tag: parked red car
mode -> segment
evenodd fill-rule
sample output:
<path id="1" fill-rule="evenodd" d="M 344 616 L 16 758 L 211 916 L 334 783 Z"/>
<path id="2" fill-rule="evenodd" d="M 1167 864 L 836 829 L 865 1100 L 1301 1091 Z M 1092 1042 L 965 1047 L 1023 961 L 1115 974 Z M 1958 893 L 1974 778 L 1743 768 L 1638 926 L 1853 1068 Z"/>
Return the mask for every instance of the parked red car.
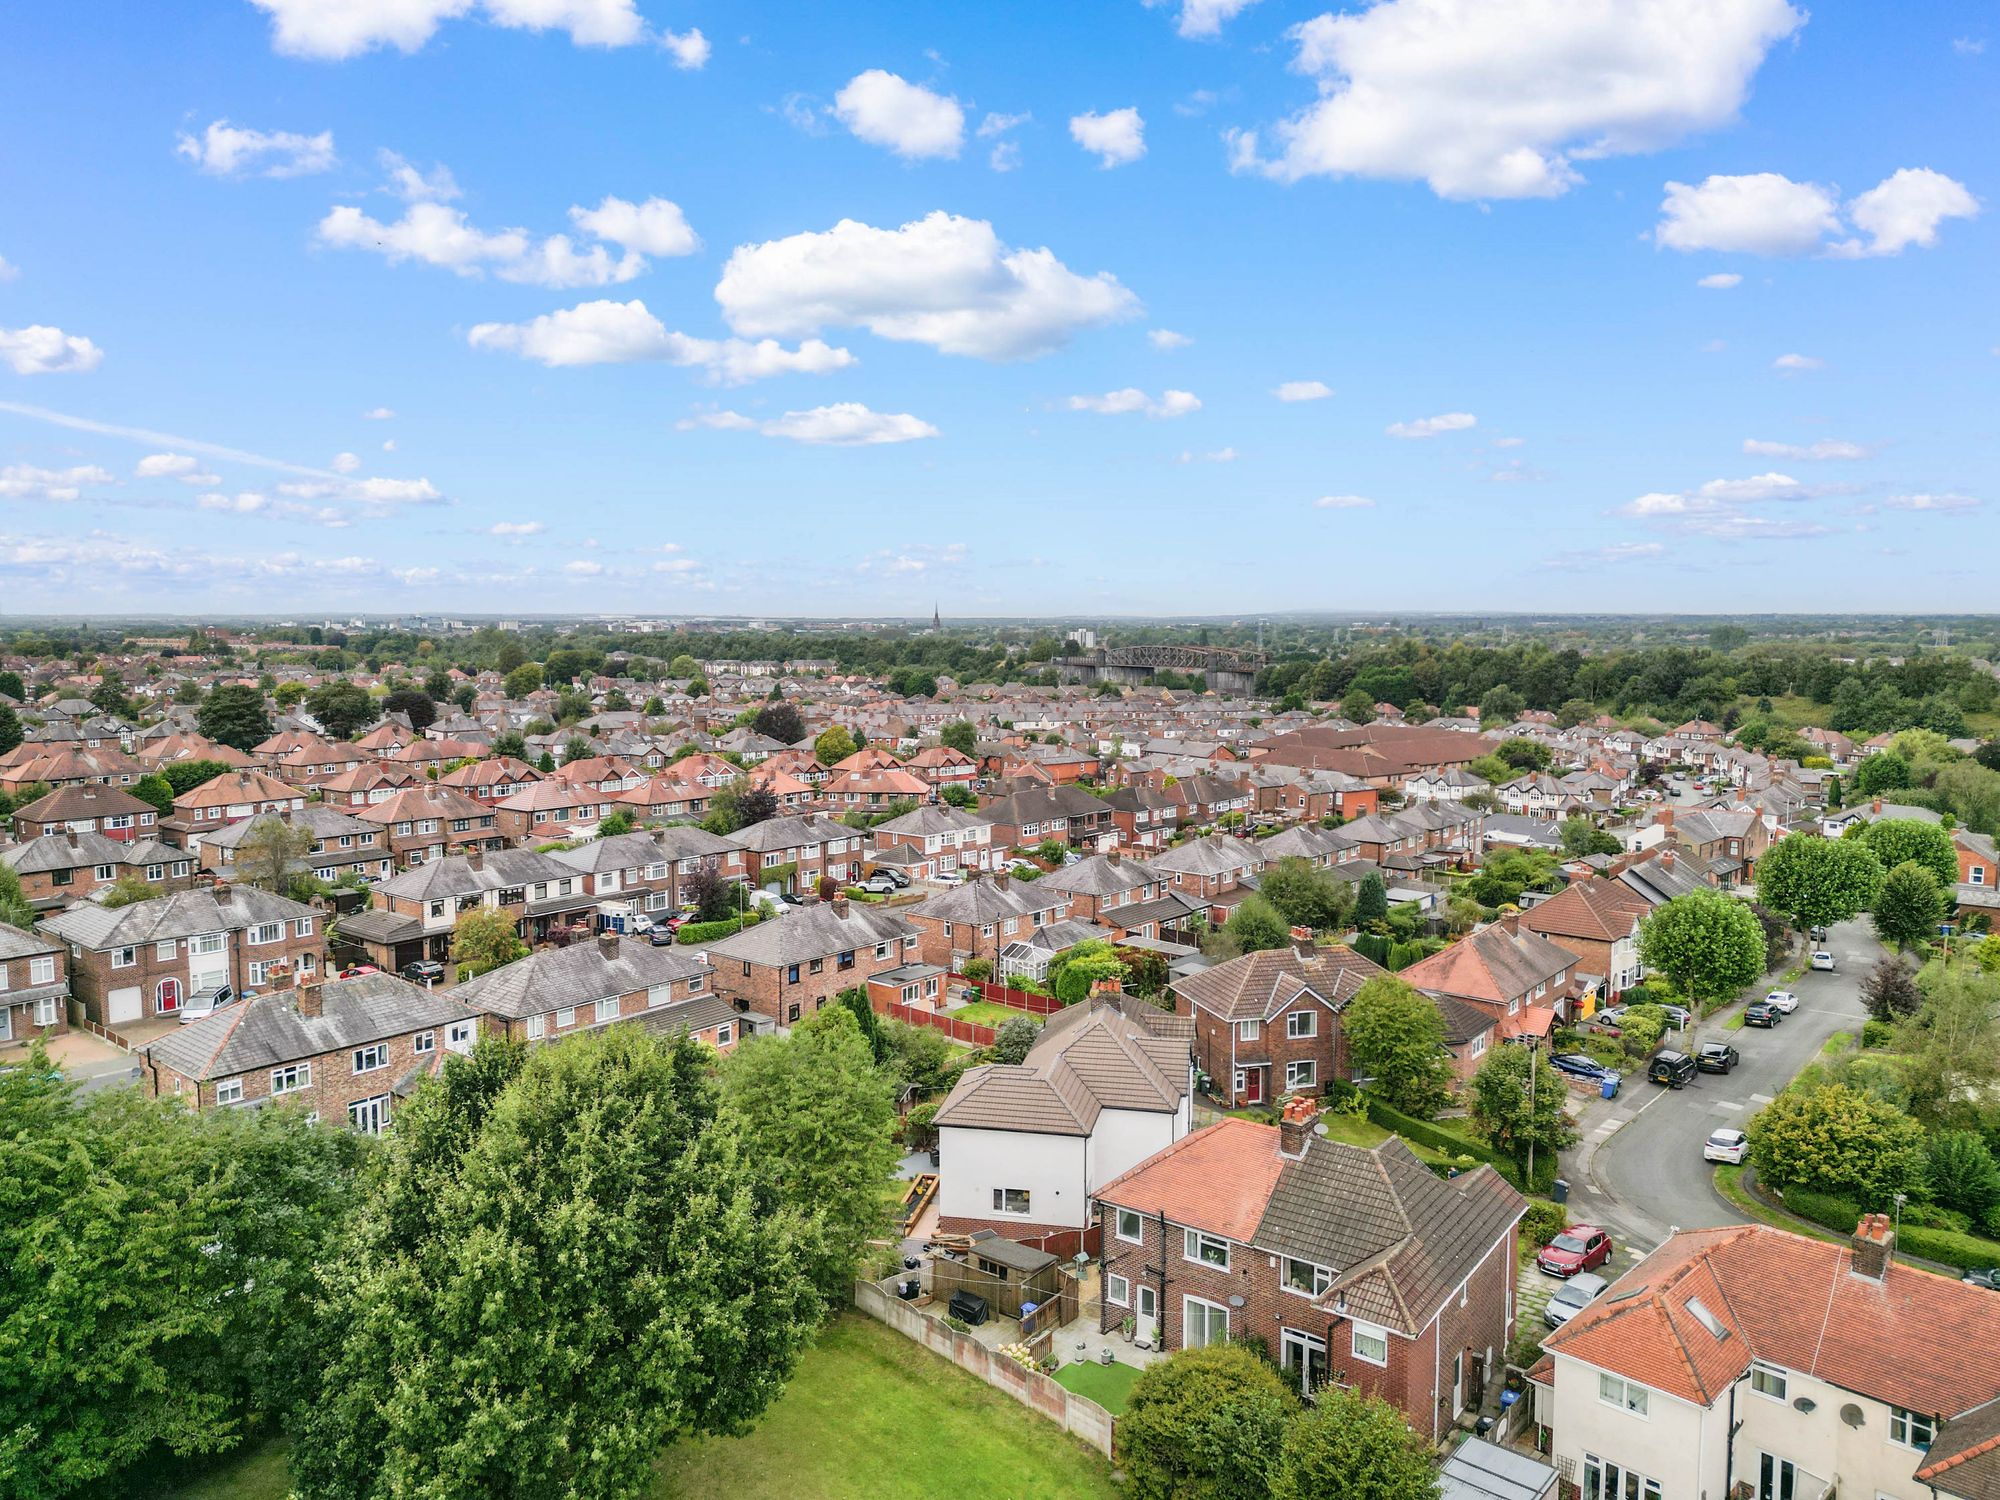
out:
<path id="1" fill-rule="evenodd" d="M 1607 1262 L 1612 1248 L 1609 1236 L 1602 1230 L 1593 1226 L 1579 1224 L 1570 1226 L 1543 1248 L 1537 1257 L 1537 1268 L 1545 1274 L 1565 1279 L 1579 1272 L 1591 1270 Z"/>

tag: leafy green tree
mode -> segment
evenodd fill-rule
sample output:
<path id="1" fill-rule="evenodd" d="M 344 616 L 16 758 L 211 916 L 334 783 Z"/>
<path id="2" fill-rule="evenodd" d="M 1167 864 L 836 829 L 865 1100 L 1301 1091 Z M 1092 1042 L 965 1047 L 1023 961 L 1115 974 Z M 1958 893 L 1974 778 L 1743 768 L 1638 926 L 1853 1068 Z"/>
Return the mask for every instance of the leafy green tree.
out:
<path id="1" fill-rule="evenodd" d="M 18 1272 L 0 1283 L 0 1469 L 8 1495 L 33 1499 L 129 1489 L 134 1465 L 158 1449 L 181 1455 L 222 1453 L 240 1444 L 247 1426 L 290 1407 L 296 1372 L 319 1332 L 313 1314 L 313 1276 L 352 1207 L 356 1167 L 367 1143 L 350 1132 L 310 1128 L 301 1110 L 194 1112 L 120 1088 L 79 1098 L 36 1047 L 29 1065 L 0 1074 L 0 1257 Z"/>
<path id="2" fill-rule="evenodd" d="M 507 639 L 502 642 L 498 649 L 495 660 L 495 667 L 503 676 L 516 670 L 527 662 L 526 653 L 518 641 Z"/>
<path id="3" fill-rule="evenodd" d="M 11 699 L 16 703 L 26 703 L 27 699 L 26 687 L 19 673 L 9 670 L 0 670 L 0 695 Z"/>
<path id="4" fill-rule="evenodd" d="M 1436 1500 L 1441 1491 L 1440 1469 L 1428 1444 L 1413 1431 L 1399 1409 L 1379 1397 L 1329 1384 L 1317 1392 L 1313 1405 L 1288 1425 L 1270 1480 L 1270 1500 Z"/>
<path id="5" fill-rule="evenodd" d="M 977 757 L 977 729 L 969 720 L 960 719 L 946 723 L 940 731 L 939 739 L 942 746 L 955 749 L 969 757 Z"/>
<path id="6" fill-rule="evenodd" d="M 1939 824 L 1916 819 L 1892 819 L 1880 819 L 1864 826 L 1859 838 L 1873 853 L 1885 871 L 1892 871 L 1901 864 L 1913 861 L 1928 869 L 1942 888 L 1948 889 L 1958 880 L 1958 862 L 1951 834 Z"/>
<path id="7" fill-rule="evenodd" d="M 1492 1048 L 1470 1082 L 1470 1115 L 1492 1146 L 1524 1162 L 1531 1147 L 1544 1160 L 1553 1160 L 1555 1153 L 1572 1142 L 1576 1135 L 1564 1112 L 1566 1089 L 1562 1077 L 1525 1047 L 1506 1045 Z"/>
<path id="8" fill-rule="evenodd" d="M 1551 762 L 1551 753 L 1546 746 L 1535 740 L 1524 738 L 1511 738 L 1502 742 L 1495 754 L 1517 772 L 1539 772 L 1547 769 Z"/>
<path id="9" fill-rule="evenodd" d="M 314 1394 L 295 1419 L 292 1481 L 302 1500 L 381 1500 L 410 1495 L 592 1496 L 623 1500 L 649 1493 L 660 1448 L 684 1435 L 740 1433 L 779 1395 L 817 1321 L 820 1300 L 802 1269 L 812 1234 L 762 1174 L 779 1163 L 758 1156 L 719 1116 L 710 1052 L 684 1035 L 663 1039 L 638 1026 L 614 1026 L 529 1051 L 487 1041 L 469 1057 L 454 1057 L 400 1109 L 370 1201 L 326 1271 L 326 1316 Z"/>
<path id="10" fill-rule="evenodd" d="M 1344 925 L 1352 909 L 1353 887 L 1325 872 L 1316 870 L 1304 859 L 1294 856 L 1281 859 L 1262 875 L 1259 888 L 1262 896 L 1273 905 L 1288 924 L 1320 930 L 1336 929 Z"/>
<path id="11" fill-rule="evenodd" d="M 565 765 L 590 759 L 597 753 L 589 738 L 574 733 L 565 742 L 562 748 L 562 761 Z"/>
<path id="12" fill-rule="evenodd" d="M 1289 926 L 1276 907 L 1259 895 L 1252 895 L 1237 906 L 1223 929 L 1242 954 L 1287 946 L 1291 940 Z"/>
<path id="13" fill-rule="evenodd" d="M 26 897 L 18 874 L 10 865 L 0 864 L 0 922 L 25 931 L 31 930 L 37 919 L 37 913 Z"/>
<path id="14" fill-rule="evenodd" d="M 1556 724 L 1560 728 L 1572 728 L 1595 716 L 1596 712 L 1595 706 L 1589 701 L 1581 698 L 1573 698 L 1564 701 L 1557 710 Z"/>
<path id="15" fill-rule="evenodd" d="M 490 750 L 494 757 L 503 757 L 526 761 L 528 753 L 525 738 L 518 730 L 506 730 L 495 736 Z"/>
<path id="16" fill-rule="evenodd" d="M 804 1248 L 810 1277 L 830 1310 L 846 1305 L 867 1240 L 886 1234 L 889 1219 L 884 1191 L 897 1162 L 893 1083 L 880 1068 L 853 1012 L 839 1005 L 814 1013 L 785 1036 L 766 1034 L 750 1037 L 726 1059 L 723 1070 L 723 1114 L 741 1136 L 751 1160 L 765 1164 L 767 1176 L 794 1215 L 812 1230 Z"/>
<path id="17" fill-rule="evenodd" d="M 771 701 L 759 710 L 750 726 L 754 732 L 789 746 L 806 738 L 806 727 L 797 707 L 783 701 Z"/>
<path id="18" fill-rule="evenodd" d="M 1920 1191 L 1924 1184 L 1924 1131 L 1915 1119 L 1873 1095 L 1845 1085 L 1829 1084 L 1810 1089 L 1795 1087 L 1784 1092 L 1751 1119 L 1748 1128 L 1750 1158 L 1760 1178 L 1781 1190 L 1797 1187 L 1853 1199 L 1865 1208 L 1886 1207 L 1895 1191 Z"/>
<path id="19" fill-rule="evenodd" d="M 493 970 L 526 956 L 529 950 L 516 931 L 514 919 L 498 908 L 475 907 L 459 915 L 454 925 L 450 945 L 451 960 L 456 965 L 469 967 L 475 975 Z"/>
<path id="20" fill-rule="evenodd" d="M 130 789 L 134 796 L 150 804 L 163 816 L 171 813 L 175 792 L 166 777 L 158 773 L 149 773 L 138 780 Z"/>
<path id="21" fill-rule="evenodd" d="M 956 785 L 945 785 L 939 789 L 939 799 L 950 806 L 967 809 L 977 806 L 977 796 L 970 788 Z"/>
<path id="22" fill-rule="evenodd" d="M 704 923 L 724 920 L 735 915 L 738 898 L 738 884 L 724 879 L 715 867 L 703 863 L 680 882 L 680 893 L 683 904 L 694 906 L 697 920 Z"/>
<path id="23" fill-rule="evenodd" d="M 0 703 L 0 755 L 17 748 L 23 741 L 24 733 L 18 713 L 11 705 Z"/>
<path id="24" fill-rule="evenodd" d="M 1386 887 L 1379 872 L 1371 870 L 1363 878 L 1358 886 L 1353 914 L 1353 919 L 1357 927 L 1367 929 L 1386 919 L 1388 912 Z"/>
<path id="25" fill-rule="evenodd" d="M 1518 718 L 1527 705 L 1521 694 L 1505 684 L 1499 684 L 1487 691 L 1479 702 L 1479 720 L 1483 727 L 1509 724 Z"/>
<path id="26" fill-rule="evenodd" d="M 1756 876 L 1759 902 L 1786 917 L 1800 932 L 1846 920 L 1872 905 L 1883 876 L 1882 866 L 1868 846 L 1852 840 L 1830 840 L 1797 831 L 1776 842 L 1757 863 Z"/>
<path id="27" fill-rule="evenodd" d="M 349 741 L 377 720 L 378 712 L 374 699 L 361 687 L 343 680 L 327 683 L 310 691 L 303 702 L 306 710 L 331 738 L 340 741 Z"/>
<path id="28" fill-rule="evenodd" d="M 1906 860 L 1888 870 L 1874 904 L 1873 921 L 1880 940 L 1906 950 L 1932 938 L 1951 901 L 1930 868 L 1913 860 Z"/>
<path id="29" fill-rule="evenodd" d="M 400 713 L 407 717 L 413 730 L 420 734 L 436 720 L 436 703 L 428 694 L 418 689 L 403 688 L 390 693 L 382 700 L 381 709 L 384 716 Z"/>
<path id="30" fill-rule="evenodd" d="M 1368 724 L 1378 716 L 1373 694 L 1359 686 L 1354 686 L 1344 695 L 1340 703 L 1340 716 L 1356 724 Z"/>
<path id="31" fill-rule="evenodd" d="M 1299 1400 L 1272 1362 L 1240 1344 L 1224 1342 L 1182 1350 L 1146 1369 L 1132 1387 L 1119 1428 L 1120 1458 L 1138 1500 L 1264 1500 L 1287 1430 L 1297 1415 Z"/>
<path id="32" fill-rule="evenodd" d="M 1023 1014 L 1007 1018 L 997 1029 L 994 1043 L 991 1048 L 992 1060 L 997 1063 L 1015 1065 L 1022 1063 L 1040 1035 L 1041 1026 L 1029 1016 Z"/>
<path id="33" fill-rule="evenodd" d="M 858 748 L 848 729 L 836 724 L 821 732 L 814 741 L 814 757 L 822 765 L 830 767 L 855 754 Z"/>
<path id="34" fill-rule="evenodd" d="M 246 684 L 223 684 L 210 693 L 197 710 L 197 721 L 201 733 L 210 739 L 246 753 L 272 734 L 271 722 L 262 690 Z"/>
<path id="35" fill-rule="evenodd" d="M 631 814 L 620 807 L 604 817 L 597 826 L 598 837 L 607 838 L 632 832 L 633 824 Z"/>
<path id="36" fill-rule="evenodd" d="M 683 653 L 675 656 L 668 665 L 668 677 L 682 679 L 702 676 L 701 664 L 691 655 Z"/>
<path id="37" fill-rule="evenodd" d="M 1891 751 L 1884 751 L 1870 755 L 1856 768 L 1854 786 L 1857 793 L 1864 797 L 1871 797 L 1913 785 L 1909 762 L 1902 756 Z"/>
<path id="38" fill-rule="evenodd" d="M 1969 1215 L 1976 1224 L 1984 1222 L 1989 1212 L 2000 1202 L 2000 1169 L 1984 1139 L 1976 1131 L 1948 1130 L 1931 1135 L 1925 1143 L 1925 1171 L 1931 1197 L 1944 1207 Z"/>
<path id="39" fill-rule="evenodd" d="M 1570 858 L 1581 858 L 1593 855 L 1617 855 L 1623 848 L 1616 836 L 1596 826 L 1588 817 L 1577 814 L 1566 817 L 1558 827 L 1563 853 Z"/>
<path id="40" fill-rule="evenodd" d="M 1698 888 L 1666 902 L 1641 922 L 1638 953 L 1647 967 L 1672 979 L 1682 992 L 1698 1004 L 1729 998 L 1759 977 L 1765 966 L 1766 948 L 1763 928 L 1747 904 L 1716 891 Z"/>
<path id="41" fill-rule="evenodd" d="M 274 892 L 281 891 L 294 870 L 311 852 L 316 841 L 312 829 L 302 823 L 295 824 L 277 816 L 267 814 L 257 819 L 239 842 L 234 861 L 241 878 L 259 889 Z"/>
<path id="42" fill-rule="evenodd" d="M 1923 998 L 1910 968 L 1897 957 L 1884 955 L 1863 979 L 1860 989 L 1860 997 L 1873 1019 L 1884 1021 L 1895 1021 L 1914 1014 L 1920 1008 Z"/>
<path id="43" fill-rule="evenodd" d="M 1057 955 L 1051 962 L 1048 977 L 1054 993 L 1066 1005 L 1079 1003 L 1088 998 L 1095 984 L 1102 980 L 1117 980 L 1122 984 L 1126 973 L 1125 966 L 1109 943 L 1100 939 L 1091 939 Z"/>
<path id="44" fill-rule="evenodd" d="M 161 772 L 175 798 L 182 796 L 213 779 L 228 772 L 231 768 L 224 761 L 204 760 L 178 761 L 166 765 Z"/>
<path id="45" fill-rule="evenodd" d="M 503 690 L 510 700 L 524 699 L 544 686 L 544 675 L 540 665 L 530 661 L 507 672 L 503 682 Z"/>
<path id="46" fill-rule="evenodd" d="M 1422 1119 L 1433 1119 L 1442 1110 L 1452 1092 L 1453 1074 L 1443 1018 L 1437 1004 L 1404 981 L 1388 976 L 1375 976 L 1358 988 L 1340 1021 L 1356 1072 L 1373 1079 L 1372 1089 L 1395 1109 Z"/>
<path id="47" fill-rule="evenodd" d="M 96 897 L 97 903 L 107 909 L 115 909 L 142 901 L 153 899 L 166 893 L 161 887 L 149 883 L 137 875 L 127 875 L 120 878 Z"/>
<path id="48" fill-rule="evenodd" d="M 853 1016 L 862 1035 L 869 1045 L 872 1058 L 879 1068 L 889 1058 L 889 1046 L 882 1033 L 880 1019 L 873 1010 L 866 986 L 854 986 L 840 992 L 836 998 Z"/>
<path id="49" fill-rule="evenodd" d="M 1494 785 L 1502 784 L 1514 779 L 1520 774 L 1517 768 L 1495 754 L 1486 754 L 1469 761 L 1465 768 L 1468 773 Z"/>
<path id="50" fill-rule="evenodd" d="M 2000 1086 L 2000 978 L 1968 964 L 1934 961 L 1926 965 L 1917 978 L 1925 999 L 1915 1015 L 1897 1028 L 1893 1050 L 1901 1055 L 1901 1076 L 1910 1113 L 1932 1129 L 1974 1123 L 1978 1106 Z"/>

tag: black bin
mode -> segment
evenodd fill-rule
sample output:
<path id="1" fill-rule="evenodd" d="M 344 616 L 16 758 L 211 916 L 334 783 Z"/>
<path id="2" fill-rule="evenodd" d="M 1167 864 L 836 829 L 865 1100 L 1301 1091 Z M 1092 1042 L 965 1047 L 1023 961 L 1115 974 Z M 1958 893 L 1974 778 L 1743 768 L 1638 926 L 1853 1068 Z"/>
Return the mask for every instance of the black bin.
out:
<path id="1" fill-rule="evenodd" d="M 1571 1186 L 1565 1178 L 1558 1177 L 1552 1182 L 1551 1193 L 1552 1201 L 1558 1204 L 1566 1204 Z"/>
<path id="2" fill-rule="evenodd" d="M 962 1289 L 953 1293 L 948 1304 L 950 1314 L 973 1326 L 981 1325 L 987 1320 L 989 1313 L 987 1300 L 979 1295 Z"/>

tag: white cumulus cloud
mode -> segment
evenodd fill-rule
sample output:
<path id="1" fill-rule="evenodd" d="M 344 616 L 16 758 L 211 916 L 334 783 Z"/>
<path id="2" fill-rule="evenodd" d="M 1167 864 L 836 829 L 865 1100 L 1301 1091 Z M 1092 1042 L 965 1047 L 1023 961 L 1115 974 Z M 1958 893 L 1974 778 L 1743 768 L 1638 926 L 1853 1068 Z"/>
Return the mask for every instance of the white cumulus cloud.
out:
<path id="1" fill-rule="evenodd" d="M 1424 439 L 1448 432 L 1469 429 L 1477 425 L 1477 418 L 1473 414 L 1457 412 L 1390 424 L 1385 430 L 1387 435 L 1401 439 Z"/>
<path id="2" fill-rule="evenodd" d="M 1330 398 L 1335 394 L 1334 390 L 1320 380 L 1294 380 L 1284 382 L 1273 389 L 1272 394 L 1279 402 L 1290 403 L 1310 402 Z"/>
<path id="3" fill-rule="evenodd" d="M 1083 328 L 1134 316 L 1141 310 L 1138 299 L 1109 272 L 1086 277 L 1070 270 L 1047 249 L 1011 249 L 1002 243 L 989 222 L 937 212 L 892 230 L 844 219 L 830 230 L 737 247 L 730 257 L 714 292 L 726 319 L 738 334 L 800 336 L 831 326 L 861 326 L 886 339 L 926 343 L 942 352 L 995 360 L 1030 358 L 1058 349 Z"/>
<path id="4" fill-rule="evenodd" d="M 386 46 L 411 54 L 426 45 L 443 21 L 475 14 L 474 0 L 251 0 L 272 17 L 272 47 L 281 54 L 317 60 L 343 60 Z M 613 47 L 634 44 L 647 33 L 633 0 L 480 0 L 475 12 L 483 19 L 498 26 L 535 31 L 566 31 L 575 45 Z"/>
<path id="5" fill-rule="evenodd" d="M 1741 284 L 1743 277 L 1737 273 L 1714 273 L 1700 277 L 1696 283 L 1699 288 L 1717 290 L 1732 289 Z"/>
<path id="6" fill-rule="evenodd" d="M 1328 509 L 1352 509 L 1373 508 L 1377 503 L 1371 498 L 1354 494 L 1331 494 L 1320 497 L 1313 502 L 1315 508 Z"/>
<path id="7" fill-rule="evenodd" d="M 1774 359 L 1772 367 L 1782 373 L 1791 374 L 1813 371 L 1823 368 L 1825 362 L 1819 358 L 1794 352 L 1781 355 Z"/>
<path id="8" fill-rule="evenodd" d="M 1212 38 L 1219 35 L 1222 26 L 1252 4 L 1256 0 L 1180 0 L 1175 31 L 1184 38 Z M 1143 0 L 1148 9 L 1171 3 L 1171 0 Z"/>
<path id="9" fill-rule="evenodd" d="M 1066 405 L 1070 410 L 1105 415 L 1142 413 L 1152 418 L 1175 418 L 1187 415 L 1200 409 L 1201 401 L 1190 392 L 1168 389 L 1156 400 L 1143 391 L 1129 387 L 1097 395 L 1073 395 L 1067 398 Z"/>
<path id="10" fill-rule="evenodd" d="M 593 237 L 647 255 L 669 257 L 690 255 L 701 248 L 701 241 L 689 225 L 681 208 L 672 201 L 657 197 L 650 197 L 641 205 L 609 195 L 593 210 L 573 205 L 568 214 L 577 227 Z"/>
<path id="11" fill-rule="evenodd" d="M 385 148 L 378 152 L 378 160 L 388 179 L 388 191 L 408 202 L 448 201 L 461 197 L 461 190 L 449 169 L 441 163 L 434 163 L 429 173 L 423 172 L 398 153 Z"/>
<path id="12" fill-rule="evenodd" d="M 1846 203 L 1843 215 L 1835 189 L 1769 172 L 1731 176 L 1712 175 L 1696 186 L 1669 181 L 1655 241 L 1676 250 L 1738 252 L 1769 256 L 1794 256 L 1819 253 L 1839 258 L 1893 256 L 1912 246 L 1933 247 L 1944 219 L 1976 217 L 1979 203 L 1962 183 L 1930 169 L 1903 168 Z M 1703 285 L 1734 285 L 1704 278 Z M 1844 238 L 1850 223 L 1860 234 Z"/>
<path id="13" fill-rule="evenodd" d="M 763 434 L 809 444 L 844 446 L 862 446 L 899 443 L 939 436 L 937 427 L 910 414 L 876 412 L 861 403 L 843 402 L 802 411 L 792 411 L 758 425 Z"/>
<path id="14" fill-rule="evenodd" d="M 1862 253 L 1872 256 L 1896 255 L 1909 246 L 1931 247 L 1936 244 L 1938 226 L 1945 218 L 1972 218 L 1978 214 L 1978 202 L 1963 184 L 1934 170 L 1905 168 L 1848 202 L 1848 214 L 1854 225 L 1870 238 Z"/>
<path id="15" fill-rule="evenodd" d="M 234 126 L 224 119 L 210 123 L 199 137 L 184 132 L 177 136 L 176 153 L 194 163 L 203 173 L 222 176 L 256 175 L 282 179 L 328 171 L 336 162 L 333 136 L 330 130 L 311 135 L 282 131 L 266 131 Z"/>
<path id="16" fill-rule="evenodd" d="M 1732 120 L 1769 48 L 1802 25 L 1806 16 L 1782 0 L 1383 0 L 1361 10 L 1323 14 L 1293 27 L 1294 70 L 1316 81 L 1320 98 L 1275 128 L 1276 152 L 1266 159 L 1254 132 L 1231 133 L 1231 164 L 1287 182 L 1318 174 L 1421 180 L 1447 199 L 1559 196 L 1580 180 L 1576 160 L 1651 151 Z"/>
<path id="17" fill-rule="evenodd" d="M 0 328 L 0 362 L 5 362 L 16 374 L 81 373 L 95 369 L 102 361 L 103 351 L 88 337 L 69 335 L 59 328 L 45 325 L 30 325 L 19 329 Z"/>
<path id="18" fill-rule="evenodd" d="M 1103 113 L 1085 112 L 1072 117 L 1069 123 L 1070 134 L 1080 147 L 1098 157 L 1101 167 L 1108 169 L 1138 160 L 1145 155 L 1144 122 L 1137 107 L 1126 107 Z"/>
<path id="19" fill-rule="evenodd" d="M 1184 347 L 1193 342 L 1191 338 L 1176 331 L 1164 328 L 1156 328 L 1148 331 L 1147 339 L 1156 350 L 1169 351 Z"/>
<path id="20" fill-rule="evenodd" d="M 525 230 L 514 228 L 488 233 L 470 225 L 462 211 L 436 202 L 411 203 L 400 220 L 383 224 L 352 205 L 335 206 L 321 221 L 316 231 L 320 243 L 336 248 L 362 250 L 384 256 L 392 265 L 411 259 L 472 278 L 490 271 L 503 280 L 554 288 L 604 285 L 629 281 L 649 269 L 645 257 L 631 250 L 616 258 L 600 243 L 580 252 L 568 235 L 556 234 L 537 241 Z"/>
<path id="21" fill-rule="evenodd" d="M 9 465 L 0 468 L 0 499 L 37 499 L 68 502 L 80 499 L 82 485 L 114 484 L 116 478 L 108 471 L 96 465 L 80 465 L 61 470 L 53 470 L 30 465 Z"/>
<path id="22" fill-rule="evenodd" d="M 857 75 L 835 95 L 834 113 L 856 138 L 888 149 L 907 160 L 957 156 L 964 139 L 964 111 L 955 99 L 939 94 L 883 69 L 870 69 Z"/>
<path id="23" fill-rule="evenodd" d="M 857 363 L 851 352 L 808 338 L 791 350 L 774 340 L 703 339 L 670 330 L 638 299 L 626 302 L 595 300 L 516 324 L 484 323 L 472 327 L 467 338 L 472 347 L 514 353 L 552 367 L 655 361 L 705 370 L 714 379 L 730 385 L 787 373 L 821 374 Z"/>
<path id="24" fill-rule="evenodd" d="M 682 34 L 663 29 L 659 38 L 660 44 L 671 56 L 677 68 L 687 71 L 698 70 L 705 66 L 711 55 L 711 45 L 699 28 L 691 28 Z"/>

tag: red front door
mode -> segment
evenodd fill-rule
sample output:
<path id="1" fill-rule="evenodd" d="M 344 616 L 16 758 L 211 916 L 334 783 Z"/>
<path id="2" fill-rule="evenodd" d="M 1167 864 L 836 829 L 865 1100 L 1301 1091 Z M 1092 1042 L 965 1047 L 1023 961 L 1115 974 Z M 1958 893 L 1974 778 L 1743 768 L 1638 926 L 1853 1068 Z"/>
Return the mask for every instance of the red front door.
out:
<path id="1" fill-rule="evenodd" d="M 157 988 L 156 1011 L 162 1014 L 170 1014 L 178 1011 L 181 1001 L 181 987 L 180 980 L 169 978 L 160 981 Z"/>
<path id="2" fill-rule="evenodd" d="M 1259 1066 L 1245 1069 L 1244 1077 L 1243 1098 L 1246 1104 L 1258 1104 L 1264 1100 L 1264 1088 L 1265 1070 Z"/>

